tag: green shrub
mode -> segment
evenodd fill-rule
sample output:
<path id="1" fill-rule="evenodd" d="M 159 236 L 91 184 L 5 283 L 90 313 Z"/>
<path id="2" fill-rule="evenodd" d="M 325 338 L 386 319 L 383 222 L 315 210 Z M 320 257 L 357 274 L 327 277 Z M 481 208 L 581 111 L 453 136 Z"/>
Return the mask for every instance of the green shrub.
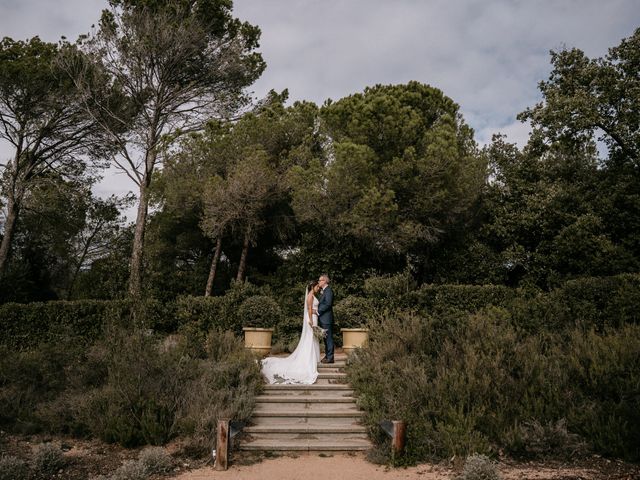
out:
<path id="1" fill-rule="evenodd" d="M 184 398 L 179 413 L 179 430 L 188 440 L 188 450 L 197 455 L 207 454 L 215 446 L 217 421 L 224 418 L 245 421 L 249 419 L 255 404 L 255 397 L 262 388 L 263 378 L 254 356 L 244 348 L 242 341 L 231 332 L 213 331 L 207 336 L 206 346 L 207 358 L 198 361 L 197 372 L 183 390 Z"/>
<path id="2" fill-rule="evenodd" d="M 594 327 L 599 331 L 612 327 L 619 327 L 626 324 L 640 324 L 640 310 L 638 306 L 640 299 L 640 274 L 623 274 L 609 277 L 590 277 L 568 281 L 559 288 L 550 293 L 551 300 L 563 305 L 563 323 L 570 325 L 579 325 L 588 328 Z"/>
<path id="3" fill-rule="evenodd" d="M 73 338 L 68 338 L 57 343 L 45 343 L 34 349 L 26 351 L 16 351 L 0 346 L 0 424 L 9 430 L 24 433 L 33 433 L 39 431 L 43 426 L 42 420 L 37 416 L 36 411 L 39 405 L 56 399 L 69 385 L 69 366 L 81 362 L 81 347 L 75 343 Z"/>
<path id="4" fill-rule="evenodd" d="M 45 443 L 37 447 L 32 458 L 32 464 L 36 477 L 46 479 L 50 478 L 60 470 L 64 468 L 66 461 L 60 448 L 50 443 Z"/>
<path id="5" fill-rule="evenodd" d="M 372 301 L 366 298 L 351 295 L 353 296 L 348 296 L 337 302 L 334 308 L 334 316 L 335 326 L 334 331 L 339 332 L 341 328 L 349 328 L 366 327 L 371 319 L 378 315 L 379 313 Z"/>
<path id="6" fill-rule="evenodd" d="M 390 307 L 398 303 L 402 306 L 402 299 L 408 294 L 416 290 L 417 285 L 411 274 L 406 272 L 391 276 L 372 276 L 364 280 L 364 292 L 367 298 L 373 300 L 377 303 L 383 302 Z"/>
<path id="7" fill-rule="evenodd" d="M 105 326 L 110 325 L 125 327 L 132 325 L 133 317 L 132 302 L 125 300 L 80 300 L 76 301 L 66 301 L 38 302 L 26 304 L 7 303 L 0 306 L 0 330 L 3 334 L 0 338 L 0 345 L 4 345 L 12 349 L 27 349 L 35 347 L 41 343 L 54 343 L 69 337 L 73 336 L 78 343 L 89 344 L 102 337 Z M 176 331 L 177 326 L 175 304 L 161 302 L 151 299 L 135 303 L 135 311 L 142 327 L 162 332 Z"/>
<path id="8" fill-rule="evenodd" d="M 475 454 L 467 457 L 462 473 L 457 478 L 457 480 L 499 480 L 501 477 L 494 462 L 490 460 L 487 456 L 480 454 Z"/>
<path id="9" fill-rule="evenodd" d="M 369 346 L 354 357 L 347 368 L 352 384 L 359 394 L 359 400 L 366 412 L 366 421 L 372 430 L 383 419 L 404 419 L 408 424 L 407 458 L 415 460 L 465 455 L 475 452 L 489 453 L 495 445 L 501 444 L 505 435 L 518 418 L 552 418 L 564 409 L 561 393 L 566 380 L 558 350 L 548 338 L 523 337 L 510 325 L 508 312 L 502 309 L 492 309 L 473 315 L 451 312 L 429 317 L 402 314 L 371 324 Z"/>
<path id="10" fill-rule="evenodd" d="M 67 336 L 71 333 L 79 339 L 95 340 L 100 336 L 107 306 L 114 311 L 123 305 L 119 302 L 112 302 L 88 300 L 81 301 L 59 301 L 43 303 L 17 304 L 8 303 L 0 306 L 0 331 L 4 332 L 0 339 L 0 343 L 15 349 L 22 349 L 34 346 L 40 343 L 54 342 Z"/>
<path id="11" fill-rule="evenodd" d="M 278 324 L 282 317 L 282 313 L 278 304 L 270 297 L 263 295 L 256 295 L 245 299 L 238 309 L 237 315 L 243 326 L 250 327 L 265 328 L 272 327 Z"/>
<path id="12" fill-rule="evenodd" d="M 291 343 L 298 343 L 302 329 L 303 313 L 301 308 L 300 314 L 295 316 L 289 316 L 285 317 L 275 326 L 275 330 L 272 341 L 273 347 L 280 346 L 283 351 Z"/>
<path id="13" fill-rule="evenodd" d="M 195 373 L 194 361 L 183 349 L 182 345 L 166 349 L 155 335 L 139 330 L 132 331 L 112 329 L 108 341 L 108 376 L 104 386 L 92 393 L 85 406 L 87 410 L 81 415 L 93 434 L 108 442 L 116 442 L 126 446 L 134 446 L 143 444 L 160 445 L 176 435 L 177 412 L 182 402 L 183 390 Z"/>
<path id="14" fill-rule="evenodd" d="M 14 456 L 0 455 L 0 480 L 27 480 L 29 477 L 29 470 L 27 464 L 22 460 Z"/>
<path id="15" fill-rule="evenodd" d="M 572 332 L 566 366 L 575 389 L 568 417 L 569 426 L 588 440 L 597 451 L 610 455 L 626 458 L 633 461 L 640 461 L 640 396 L 637 389 L 640 384 L 640 325 L 628 325 L 616 330 L 609 330 L 602 334 L 593 331 L 585 332 L 578 330 Z"/>
<path id="16" fill-rule="evenodd" d="M 205 333 L 213 329 L 229 330 L 241 335 L 243 324 L 237 313 L 244 299 L 265 293 L 260 289 L 246 282 L 233 282 L 231 288 L 227 290 L 223 296 L 217 297 L 195 297 L 187 296 L 179 297 L 176 301 L 176 319 L 179 331 L 184 326 L 190 324 L 192 329 L 196 327 Z"/>
<path id="17" fill-rule="evenodd" d="M 423 285 L 418 289 L 406 295 L 405 305 L 410 308 L 417 308 L 428 313 L 433 313 L 445 310 L 458 310 L 466 312 L 477 312 L 489 306 L 507 307 L 516 295 L 514 290 L 504 286 L 494 285 Z"/>
<path id="18" fill-rule="evenodd" d="M 371 324 L 369 346 L 353 357 L 346 368 L 366 414 L 365 420 L 375 437 L 378 423 L 385 419 L 404 419 L 408 424 L 407 461 L 465 455 L 475 452 L 488 453 L 505 448 L 514 454 L 532 457 L 566 457 L 586 450 L 584 441 L 599 452 L 632 460 L 637 460 L 640 441 L 640 398 L 637 394 L 637 386 L 640 382 L 640 325 L 630 325 L 601 332 L 593 330 L 585 332 L 582 326 L 554 331 L 533 332 L 515 325 L 512 316 L 507 309 L 491 308 L 470 316 L 458 310 L 444 311 L 432 316 L 401 313 Z"/>

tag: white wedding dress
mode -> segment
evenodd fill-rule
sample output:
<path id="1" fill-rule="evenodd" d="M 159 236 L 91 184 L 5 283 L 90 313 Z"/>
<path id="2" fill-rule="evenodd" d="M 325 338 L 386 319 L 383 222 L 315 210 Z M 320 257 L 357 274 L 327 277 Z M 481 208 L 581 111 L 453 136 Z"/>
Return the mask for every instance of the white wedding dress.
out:
<path id="1" fill-rule="evenodd" d="M 295 350 L 287 357 L 268 357 L 262 360 L 262 372 L 264 376 L 269 384 L 314 384 L 318 375 L 317 365 L 320 359 L 320 353 L 319 342 L 313 334 L 313 328 L 309 325 L 308 312 L 306 304 L 308 294 L 308 290 L 305 295 L 302 333 L 298 344 Z M 317 311 L 318 300 L 314 295 L 313 304 L 313 311 Z M 314 312 L 312 316 L 312 324 L 317 327 L 317 316 Z"/>

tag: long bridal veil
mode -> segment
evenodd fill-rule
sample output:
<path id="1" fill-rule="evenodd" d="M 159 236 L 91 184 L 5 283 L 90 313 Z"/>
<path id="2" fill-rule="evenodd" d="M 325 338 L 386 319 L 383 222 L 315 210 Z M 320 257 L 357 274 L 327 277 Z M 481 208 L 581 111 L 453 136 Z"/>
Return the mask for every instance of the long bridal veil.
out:
<path id="1" fill-rule="evenodd" d="M 305 295 L 303 305 L 303 325 L 300 339 L 296 348 L 288 357 L 269 357 L 262 360 L 262 373 L 270 384 L 278 383 L 287 384 L 314 384 L 318 376 L 317 365 L 320 358 L 319 344 L 313 334 L 313 330 L 309 323 L 308 309 L 306 307 L 306 300 L 309 292 L 307 288 Z M 312 320 L 315 326 L 318 323 L 315 314 Z"/>

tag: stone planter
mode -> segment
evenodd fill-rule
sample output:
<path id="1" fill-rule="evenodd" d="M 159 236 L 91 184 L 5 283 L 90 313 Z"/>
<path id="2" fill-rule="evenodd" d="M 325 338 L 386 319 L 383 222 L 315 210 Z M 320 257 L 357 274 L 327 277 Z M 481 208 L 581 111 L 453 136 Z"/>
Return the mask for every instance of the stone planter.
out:
<path id="1" fill-rule="evenodd" d="M 342 328 L 341 332 L 343 336 L 343 349 L 346 354 L 352 353 L 355 349 L 363 347 L 367 343 L 368 339 L 368 334 L 369 330 L 366 328 Z"/>
<path id="2" fill-rule="evenodd" d="M 258 356 L 263 357 L 267 355 L 271 352 L 271 340 L 274 328 L 243 327 L 245 342 L 245 348 L 249 349 Z"/>

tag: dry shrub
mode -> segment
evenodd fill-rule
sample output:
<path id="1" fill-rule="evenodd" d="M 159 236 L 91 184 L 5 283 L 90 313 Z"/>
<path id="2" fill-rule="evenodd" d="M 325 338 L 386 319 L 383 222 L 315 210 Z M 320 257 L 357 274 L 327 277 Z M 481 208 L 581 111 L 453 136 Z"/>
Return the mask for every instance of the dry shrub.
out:
<path id="1" fill-rule="evenodd" d="M 22 460 L 14 456 L 2 455 L 0 458 L 0 480 L 27 480 L 29 477 L 29 470 L 27 464 Z"/>
<path id="2" fill-rule="evenodd" d="M 148 474 L 143 465 L 138 461 L 132 460 L 126 460 L 121 466 L 108 477 L 107 476 L 108 480 L 145 480 L 148 478 Z"/>
<path id="3" fill-rule="evenodd" d="M 35 476 L 39 478 L 47 479 L 58 472 L 59 470 L 64 468 L 66 461 L 60 448 L 50 443 L 45 443 L 37 447 L 33 455 L 32 462 L 32 466 Z"/>
<path id="4" fill-rule="evenodd" d="M 524 422 L 517 426 L 511 436 L 507 435 L 510 453 L 522 457 L 536 458 L 553 457 L 562 457 L 569 459 L 585 454 L 587 450 L 586 444 L 578 435 L 570 433 L 567 428 L 566 419 L 561 419 L 555 422 L 542 423 L 536 420 Z"/>
<path id="5" fill-rule="evenodd" d="M 486 456 L 481 454 L 473 454 L 467 458 L 461 474 L 457 478 L 457 480 L 499 480 L 501 477 L 494 462 Z"/>
<path id="6" fill-rule="evenodd" d="M 173 462 L 170 456 L 163 447 L 147 447 L 141 451 L 138 458 L 138 462 L 143 466 L 146 473 L 151 475 L 156 474 L 163 474 L 169 472 L 173 464 Z"/>

